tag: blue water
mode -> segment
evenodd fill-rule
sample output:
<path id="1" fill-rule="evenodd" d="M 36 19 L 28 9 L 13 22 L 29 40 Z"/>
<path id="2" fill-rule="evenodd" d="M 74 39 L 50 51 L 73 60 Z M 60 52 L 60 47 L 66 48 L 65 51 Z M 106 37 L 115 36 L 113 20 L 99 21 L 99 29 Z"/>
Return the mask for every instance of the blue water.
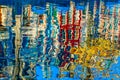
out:
<path id="1" fill-rule="evenodd" d="M 59 47 L 58 47 L 60 51 L 59 52 L 57 56 L 54 55 L 55 53 L 54 49 L 56 49 L 56 45 L 57 44 L 52 43 L 58 40 L 59 41 L 58 37 L 57 40 L 53 38 L 52 37 L 52 30 L 55 28 L 59 31 L 59 29 L 58 20 L 55 20 L 57 27 L 55 27 L 52 24 L 52 18 L 57 19 L 53 16 L 53 12 L 55 9 L 56 8 L 53 9 L 53 5 L 56 5 L 57 7 L 56 11 L 65 14 L 70 8 L 70 0 L 0 0 L 0 5 L 5 5 L 11 7 L 12 7 L 13 11 L 12 12 L 12 19 L 14 19 L 10 22 L 13 23 L 13 24 L 9 26 L 4 26 L 8 29 L 7 30 L 9 37 L 8 39 L 0 40 L 0 71 L 2 71 L 2 67 L 3 68 L 7 66 L 11 66 L 15 65 L 19 67 L 21 67 L 21 65 L 20 65 L 21 63 L 23 68 L 24 66 L 23 73 L 23 74 L 27 75 L 29 74 L 30 76 L 35 74 L 35 76 L 36 80 L 83 80 L 83 77 L 80 76 L 83 75 L 85 79 L 86 75 L 86 72 L 82 71 L 82 69 L 81 65 L 76 66 L 76 68 L 74 71 L 75 73 L 73 78 L 70 78 L 69 73 L 69 71 L 64 71 L 63 74 L 66 75 L 62 78 L 58 78 L 58 77 L 60 73 L 59 66 L 60 66 L 60 62 L 64 61 L 63 56 L 65 52 L 63 52 L 63 48 Z M 12 30 L 17 23 L 16 24 L 15 16 L 18 15 L 22 15 L 21 19 L 23 16 L 22 8 L 25 8 L 24 5 L 28 5 L 26 4 L 30 4 L 31 8 L 31 11 L 36 14 L 33 15 L 36 15 L 37 13 L 37 17 L 38 19 L 38 15 L 46 14 L 47 16 L 47 28 L 43 31 L 41 31 L 39 36 L 38 38 L 34 37 L 33 40 L 34 43 L 33 44 L 29 44 L 32 42 L 32 39 L 30 43 L 30 36 L 26 34 L 24 35 L 27 37 L 19 36 L 21 37 L 20 39 L 21 45 L 19 45 L 15 44 L 16 36 L 16 34 L 14 30 Z M 94 80 L 112 80 L 112 79 L 116 80 L 120 80 L 120 57 L 118 57 L 117 62 L 118 63 L 112 63 L 112 64 L 108 70 L 100 71 L 102 72 L 97 72 L 95 68 L 91 69 L 96 72 L 92 74 L 94 74 Z M 89 1 L 90 6 L 89 9 L 91 12 L 91 14 L 93 14 L 94 0 L 71 0 L 73 1 L 77 4 L 74 5 L 77 10 L 82 10 L 84 14 L 85 9 L 86 11 L 86 6 Z M 109 8 L 111 12 L 115 4 L 116 5 L 118 6 L 120 4 L 120 0 L 102 0 L 107 8 L 108 10 Z M 96 23 L 97 24 L 93 26 L 98 26 L 99 24 L 99 10 L 97 10 L 97 15 L 96 13 L 97 18 L 94 20 Z M 21 61 L 19 64 L 15 63 L 16 53 L 17 50 L 19 54 L 18 59 Z M 49 10 L 48 12 L 46 9 L 46 3 L 48 2 L 50 3 Z M 109 77 L 105 77 L 104 78 L 103 73 L 106 73 L 109 72 Z M 94 37 L 94 38 L 98 37 L 98 33 L 96 30 Z M 70 55 L 68 55 L 66 60 L 64 60 L 69 62 L 69 59 Z M 1 31 L 0 29 L 0 35 L 4 33 L 6 31 Z M 100 1 L 100 0 L 96 0 L 97 4 L 98 6 Z M 35 65 L 32 69 L 31 67 L 32 63 L 31 65 L 32 62 Z M 19 35 L 22 35 L 22 29 L 19 29 L 21 34 Z M 36 26 L 34 25 L 33 25 L 31 29 L 30 25 L 31 30 Z M 19 26 L 23 26 L 25 24 L 23 23 Z M 36 73 L 32 72 L 33 69 L 33 72 L 35 68 Z M 75 56 L 74 59 L 76 59 L 79 57 Z M 29 22 L 33 23 L 35 20 Z M 40 22 L 41 23 L 43 23 L 42 19 Z M 80 32 L 84 33 L 86 32 L 82 31 Z M 68 50 L 70 50 L 70 47 L 68 47 Z M 21 48 L 17 48 L 20 46 L 21 46 Z M 57 63 L 57 61 L 58 57 L 59 59 Z M 34 34 L 34 36 L 36 32 L 37 33 L 36 31 Z M 35 21 L 38 22 L 38 20 Z M 27 32 L 27 30 L 24 31 Z M 57 31 L 56 34 L 58 34 Z M 19 74 L 16 75 L 19 76 Z M 45 75 L 46 77 L 46 78 L 44 77 Z M 26 11 L 25 14 L 27 13 Z M 25 18 L 26 20 L 26 17 L 24 17 Z M 6 23 L 8 22 L 7 20 Z M 10 27 L 12 28 L 7 28 Z M 28 32 L 30 31 L 29 29 Z M 44 34 L 46 35 L 41 35 Z M 24 19 L 23 20 L 20 21 L 23 21 Z M 43 66 L 44 64 L 44 68 Z"/>

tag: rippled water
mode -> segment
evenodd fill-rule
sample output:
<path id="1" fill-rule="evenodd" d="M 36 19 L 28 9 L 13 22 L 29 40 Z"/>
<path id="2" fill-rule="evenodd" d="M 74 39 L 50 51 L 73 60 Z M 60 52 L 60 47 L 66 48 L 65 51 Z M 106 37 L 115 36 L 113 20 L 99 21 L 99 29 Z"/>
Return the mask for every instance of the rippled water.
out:
<path id="1" fill-rule="evenodd" d="M 119 0 L 113 0 L 115 1 L 107 0 L 85 1 L 81 0 L 71 1 L 66 0 L 56 1 L 37 0 L 36 2 L 31 0 L 25 1 L 8 1 L 10 2 L 4 1 L 0 1 L 0 59 L 0 79 L 5 80 L 120 80 L 119 70 L 120 64 L 119 50 L 120 46 L 120 9 Z"/>

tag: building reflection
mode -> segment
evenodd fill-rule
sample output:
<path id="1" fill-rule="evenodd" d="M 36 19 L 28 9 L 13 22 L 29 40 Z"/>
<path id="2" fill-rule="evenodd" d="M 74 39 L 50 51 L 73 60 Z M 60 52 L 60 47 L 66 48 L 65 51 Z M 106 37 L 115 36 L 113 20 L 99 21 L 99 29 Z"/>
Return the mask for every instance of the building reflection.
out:
<path id="1" fill-rule="evenodd" d="M 7 79 L 12 76 L 12 73 L 14 61 L 14 54 L 12 52 L 12 44 L 13 46 L 12 41 L 12 34 L 11 30 L 12 22 L 12 8 L 7 6 L 2 6 L 1 4 L 0 9 L 0 65 L 1 63 L 0 69 L 1 73 L 0 71 L 1 78 L 6 79 Z M 8 16 L 10 17 L 7 17 Z"/>
<path id="2" fill-rule="evenodd" d="M 78 6 L 79 7 L 83 7 L 83 5 L 77 5 L 77 7 L 76 7 L 75 3 L 71 1 L 69 7 L 64 7 L 56 5 L 58 4 L 46 3 L 46 7 L 27 5 L 23 5 L 22 10 L 22 14 L 16 15 L 18 14 L 12 13 L 15 12 L 13 7 L 0 5 L 0 78 L 9 78 L 14 80 L 18 80 L 20 79 L 24 80 L 29 79 L 35 79 L 37 75 L 35 71 L 36 65 L 40 65 L 42 68 L 43 76 L 44 78 L 48 78 L 52 77 L 51 65 L 52 66 L 56 66 L 60 68 L 60 73 L 58 77 L 66 76 L 65 74 L 63 75 L 64 71 L 70 72 L 69 73 L 69 77 L 73 77 L 74 72 L 71 68 L 71 71 L 68 71 L 70 67 L 74 65 L 73 61 L 74 61 L 75 57 L 74 55 L 70 55 L 70 48 L 74 47 L 78 47 L 81 45 L 85 46 L 89 44 L 84 43 L 86 42 L 84 41 L 88 40 L 101 37 L 105 39 L 109 39 L 112 42 L 120 43 L 120 36 L 119 31 L 120 33 L 119 12 L 119 7 L 115 6 L 113 6 L 111 10 L 102 0 L 97 6 L 97 1 L 95 1 L 93 6 L 93 10 L 91 10 L 91 5 L 89 2 L 85 5 L 85 9 L 77 9 Z M 12 22 L 15 21 L 15 24 Z"/>

